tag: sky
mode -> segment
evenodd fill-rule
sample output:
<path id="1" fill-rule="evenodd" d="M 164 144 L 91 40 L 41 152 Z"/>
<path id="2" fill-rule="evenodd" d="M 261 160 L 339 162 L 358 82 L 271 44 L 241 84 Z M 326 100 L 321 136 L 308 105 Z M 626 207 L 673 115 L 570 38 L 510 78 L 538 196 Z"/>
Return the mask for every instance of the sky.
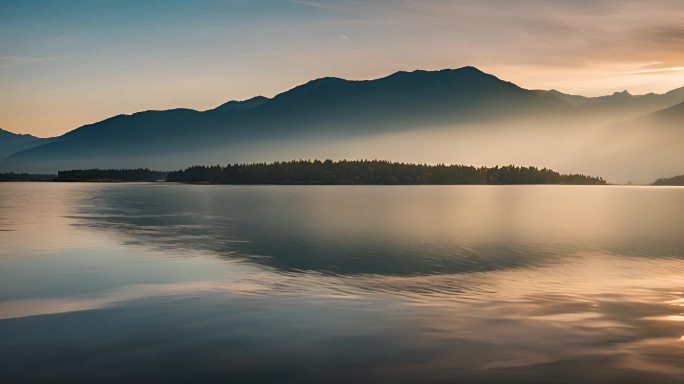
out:
<path id="1" fill-rule="evenodd" d="M 76 0 L 14 1 L 0 0 L 0 129 L 44 137 L 53 136 L 114 115 L 145 110 L 183 107 L 206 110 L 233 99 L 242 100 L 258 95 L 271 96 L 317 77 L 334 76 L 350 79 L 374 79 L 401 70 L 455 68 L 471 65 L 527 88 L 551 89 L 591 96 L 627 90 L 633 93 L 664 92 L 684 85 L 684 1 L 680 0 L 413 0 L 341 1 L 333 0 L 163 0 Z"/>

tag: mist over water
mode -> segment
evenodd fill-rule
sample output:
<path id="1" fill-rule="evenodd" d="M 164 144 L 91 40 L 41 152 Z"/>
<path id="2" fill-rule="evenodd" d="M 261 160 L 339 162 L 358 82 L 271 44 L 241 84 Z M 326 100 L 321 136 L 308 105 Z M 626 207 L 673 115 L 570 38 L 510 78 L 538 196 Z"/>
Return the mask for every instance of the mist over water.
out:
<path id="1" fill-rule="evenodd" d="M 75 382 L 248 382 L 554 382 L 670 383 L 684 380 L 684 187 L 556 186 L 204 186 L 165 184 L 4 183 L 0 188 L 0 378 L 5 382 L 40 382 L 48 379 Z"/>

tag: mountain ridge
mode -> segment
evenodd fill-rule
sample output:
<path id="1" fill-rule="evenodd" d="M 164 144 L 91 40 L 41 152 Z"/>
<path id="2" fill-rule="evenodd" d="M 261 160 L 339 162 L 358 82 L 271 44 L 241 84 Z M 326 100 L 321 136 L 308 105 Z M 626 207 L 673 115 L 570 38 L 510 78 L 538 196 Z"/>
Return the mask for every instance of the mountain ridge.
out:
<path id="1" fill-rule="evenodd" d="M 8 159 L 26 159 L 41 152 L 47 157 L 60 153 L 73 158 L 80 152 L 87 158 L 93 155 L 92 149 L 84 146 L 100 145 L 98 152 L 123 146 L 135 147 L 145 140 L 156 143 L 157 147 L 170 146 L 169 134 L 183 137 L 182 144 L 197 147 L 231 139 L 275 135 L 329 132 L 356 131 L 381 130 L 389 125 L 395 130 L 394 115 L 396 110 L 405 111 L 405 126 L 429 118 L 433 124 L 456 119 L 483 118 L 475 113 L 486 106 L 512 112 L 519 106 L 548 103 L 548 99 L 471 67 L 452 70 L 399 72 L 379 79 L 354 81 L 329 77 L 316 79 L 281 93 L 270 99 L 258 97 L 239 102 L 230 102 L 203 112 L 180 108 L 161 111 L 145 111 L 127 115 L 117 115 L 104 120 L 79 127 L 60 136 L 53 143 L 11 155 Z M 74 147 L 67 148 L 67 142 L 84 141 L 80 148 Z M 362 120 L 362 124 L 349 124 L 349 115 Z M 206 143 L 199 139 L 202 134 L 214 139 Z"/>

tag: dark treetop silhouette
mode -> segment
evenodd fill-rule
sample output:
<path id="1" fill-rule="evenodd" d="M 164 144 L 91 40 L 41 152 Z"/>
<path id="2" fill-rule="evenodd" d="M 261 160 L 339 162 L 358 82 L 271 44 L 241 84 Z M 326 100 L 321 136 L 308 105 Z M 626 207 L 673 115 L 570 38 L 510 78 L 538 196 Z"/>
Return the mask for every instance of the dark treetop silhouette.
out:
<path id="1" fill-rule="evenodd" d="M 507 166 L 493 168 L 441 164 L 435 165 L 402 163 L 376 160 L 335 161 L 329 160 L 300 160 L 285 162 L 240 164 L 225 166 L 195 166 L 167 174 L 167 181 L 190 183 L 231 184 L 385 184 L 389 185 L 432 184 L 606 184 L 602 178 L 576 174 L 561 174 L 546 168 Z"/>
<path id="2" fill-rule="evenodd" d="M 98 169 L 76 170 L 59 171 L 55 181 L 157 181 L 166 179 L 166 172 L 156 171 L 145 168 L 140 168 L 136 169 Z"/>
<path id="3" fill-rule="evenodd" d="M 28 181 L 53 181 L 57 175 L 51 174 L 38 174 L 20 173 L 9 172 L 5 173 L 0 173 L 0 182 Z"/>
<path id="4" fill-rule="evenodd" d="M 660 178 L 653 182 L 652 185 L 661 186 L 671 185 L 672 186 L 684 186 L 684 175 L 677 175 L 679 176 L 675 176 L 668 178 Z"/>

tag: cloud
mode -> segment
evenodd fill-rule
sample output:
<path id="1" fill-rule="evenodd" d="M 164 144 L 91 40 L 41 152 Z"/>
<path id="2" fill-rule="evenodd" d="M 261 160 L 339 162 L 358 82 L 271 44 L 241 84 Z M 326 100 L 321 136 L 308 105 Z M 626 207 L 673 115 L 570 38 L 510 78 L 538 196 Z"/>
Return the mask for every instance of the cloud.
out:
<path id="1" fill-rule="evenodd" d="M 676 67 L 666 67 L 650 68 L 646 68 L 638 70 L 630 71 L 625 72 L 625 73 L 632 74 L 648 74 L 668 72 L 684 72 L 684 66 L 678 66 Z"/>
<path id="2" fill-rule="evenodd" d="M 561 67 L 594 66 L 598 64 L 661 61 L 663 67 L 684 66 L 684 2 L 669 0 L 655 0 L 647 2 L 628 2 L 620 0 L 544 0 L 522 0 L 514 2 L 501 0 L 459 0 L 455 1 L 433 0 L 413 1 L 403 0 L 381 1 L 374 2 L 353 1 L 345 3 L 349 12 L 370 20 L 386 20 L 386 40 L 402 39 L 405 46 L 413 50 L 441 48 L 456 52 L 466 60 L 495 63 L 544 65 Z"/>

